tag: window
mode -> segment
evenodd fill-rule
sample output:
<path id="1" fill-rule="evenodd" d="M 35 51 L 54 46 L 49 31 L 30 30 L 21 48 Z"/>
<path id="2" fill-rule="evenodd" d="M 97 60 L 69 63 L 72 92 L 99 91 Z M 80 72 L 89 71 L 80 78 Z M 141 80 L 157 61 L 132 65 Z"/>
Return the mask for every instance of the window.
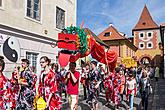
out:
<path id="1" fill-rule="evenodd" d="M 128 47 L 126 47 L 126 55 L 128 58 Z"/>
<path id="2" fill-rule="evenodd" d="M 2 0 L 0 0 L 0 7 L 2 7 Z"/>
<path id="3" fill-rule="evenodd" d="M 139 33 L 139 38 L 141 38 L 139 39 L 144 38 L 144 32 L 140 32 L 142 33 Z"/>
<path id="4" fill-rule="evenodd" d="M 40 21 L 41 11 L 41 0 L 27 0 L 27 9 L 26 16 L 27 16 L 36 20 Z"/>
<path id="5" fill-rule="evenodd" d="M 148 38 L 152 38 L 153 36 L 153 32 L 147 32 L 147 36 Z"/>
<path id="6" fill-rule="evenodd" d="M 111 32 L 107 32 L 103 35 L 106 37 L 110 36 L 111 34 Z"/>
<path id="7" fill-rule="evenodd" d="M 26 54 L 26 58 L 29 60 L 31 69 L 33 69 L 33 72 L 36 72 L 37 62 L 37 58 L 38 54 L 36 53 L 27 52 Z"/>
<path id="8" fill-rule="evenodd" d="M 56 7 L 56 28 L 60 29 L 64 29 L 65 27 L 65 11 L 58 7 Z"/>
<path id="9" fill-rule="evenodd" d="M 145 46 L 144 42 L 140 42 L 139 45 L 139 49 L 144 49 L 145 47 Z"/>
<path id="10" fill-rule="evenodd" d="M 153 49 L 153 43 L 151 42 L 147 42 L 147 48 L 151 49 L 152 47 Z"/>

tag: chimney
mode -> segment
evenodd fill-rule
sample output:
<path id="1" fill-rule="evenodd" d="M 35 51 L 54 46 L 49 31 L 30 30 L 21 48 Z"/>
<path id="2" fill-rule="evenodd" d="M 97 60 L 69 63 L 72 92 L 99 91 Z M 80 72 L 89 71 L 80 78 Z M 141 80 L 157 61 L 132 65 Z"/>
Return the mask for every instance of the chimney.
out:
<path id="1" fill-rule="evenodd" d="M 109 26 L 113 26 L 113 23 L 109 23 Z"/>

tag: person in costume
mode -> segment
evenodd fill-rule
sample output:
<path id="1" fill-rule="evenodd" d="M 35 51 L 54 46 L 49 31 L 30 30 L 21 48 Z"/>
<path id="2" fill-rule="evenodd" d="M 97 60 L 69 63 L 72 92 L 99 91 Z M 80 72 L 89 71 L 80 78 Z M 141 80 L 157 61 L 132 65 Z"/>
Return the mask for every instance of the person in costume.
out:
<path id="1" fill-rule="evenodd" d="M 66 81 L 67 87 L 68 100 L 69 104 L 70 110 L 77 110 L 78 104 L 78 94 L 79 82 L 80 74 L 77 70 L 76 72 L 76 62 L 70 62 L 69 65 L 69 69 L 67 73 L 65 81 Z"/>
<path id="2" fill-rule="evenodd" d="M 16 104 L 16 110 L 32 110 L 33 108 L 33 102 L 35 95 L 34 87 L 35 83 L 35 81 L 33 79 L 33 73 L 30 71 L 29 66 L 29 60 L 27 59 L 22 59 L 21 62 L 22 60 L 21 67 L 22 65 L 22 70 L 19 76 L 18 77 L 18 83 L 20 86 L 20 88 L 18 98 Z"/>
<path id="3" fill-rule="evenodd" d="M 105 79 L 104 78 L 105 73 L 105 69 L 103 68 L 102 64 L 99 64 L 99 68 L 98 69 L 99 73 L 101 76 L 101 80 Z M 100 92 L 101 92 L 105 89 L 103 83 L 102 81 L 99 87 L 100 87 Z"/>
<path id="4" fill-rule="evenodd" d="M 130 71 L 128 75 L 129 75 L 128 79 L 126 81 L 126 97 L 129 102 L 129 109 L 132 110 L 133 110 L 133 104 L 134 96 L 136 96 L 137 92 L 137 86 L 136 79 L 134 77 L 133 71 Z"/>
<path id="5" fill-rule="evenodd" d="M 20 67 L 18 66 L 14 68 L 14 72 L 12 73 L 11 84 L 12 93 L 13 95 L 12 96 L 13 100 L 12 104 L 13 102 L 12 107 L 13 109 L 16 108 L 16 102 L 18 98 L 19 88 L 20 90 L 18 82 L 18 78 Z"/>
<path id="6" fill-rule="evenodd" d="M 150 79 L 151 78 L 147 77 L 147 73 L 145 70 L 142 74 L 142 78 L 141 78 L 140 82 L 139 86 L 140 84 L 140 90 L 142 102 L 142 108 L 143 110 L 147 110 L 148 106 L 148 99 L 150 92 Z"/>
<path id="7" fill-rule="evenodd" d="M 113 95 L 113 90 L 114 92 L 113 88 L 112 75 L 114 73 L 110 72 L 107 72 L 105 75 L 103 84 L 104 84 L 105 91 L 106 99 L 106 104 L 105 105 L 111 104 L 110 103 L 110 99 L 112 102 L 113 97 L 112 99 Z"/>
<path id="8" fill-rule="evenodd" d="M 121 80 L 119 74 L 120 69 L 118 68 L 116 68 L 116 73 L 114 77 L 113 75 L 114 80 L 113 78 L 113 89 L 114 87 L 113 96 L 113 101 L 115 104 L 115 110 L 116 110 L 120 107 L 119 106 L 121 100 L 120 91 L 119 92 L 120 88 Z"/>
<path id="9" fill-rule="evenodd" d="M 6 90 L 4 92 L 4 106 L 5 110 L 9 110 L 13 108 L 13 100 L 14 102 L 13 97 L 14 94 L 13 94 L 10 80 L 8 80 L 6 84 Z"/>
<path id="10" fill-rule="evenodd" d="M 39 79 L 38 93 L 40 97 L 41 97 L 45 100 L 46 104 L 46 110 L 60 110 L 61 108 L 61 98 L 59 94 L 57 94 L 58 91 L 56 78 L 55 75 L 55 74 L 52 69 L 49 68 L 49 65 L 51 61 L 50 60 L 47 56 L 42 56 L 40 59 L 40 64 L 43 69 L 41 72 Z"/>
<path id="11" fill-rule="evenodd" d="M 91 69 L 92 69 L 89 74 L 89 93 L 88 97 L 87 102 L 88 103 L 91 105 L 91 109 L 96 110 L 98 110 L 98 89 L 99 85 L 101 82 L 101 80 L 99 76 L 100 75 L 97 69 L 97 62 L 95 61 L 91 61 Z"/>
<path id="12" fill-rule="evenodd" d="M 60 66 L 56 63 L 54 67 L 56 68 L 54 68 L 55 70 L 55 75 L 57 83 L 57 87 L 59 95 L 62 97 L 63 85 L 63 81 L 64 79 L 62 75 L 61 74 L 59 67 Z"/>
<path id="13" fill-rule="evenodd" d="M 65 95 L 65 99 L 63 100 L 67 101 L 65 100 L 67 97 L 67 86 L 65 82 L 65 79 L 67 71 L 63 66 L 60 71 L 60 73 L 62 77 L 62 84 L 61 82 L 62 86 L 62 93 L 66 94 Z"/>
<path id="14" fill-rule="evenodd" d="M 120 85 L 118 86 L 120 86 L 119 89 L 120 94 L 121 98 L 121 101 L 123 101 L 123 95 L 125 87 L 125 82 L 126 78 L 125 80 L 124 70 L 122 69 L 120 69 L 119 74 L 119 78 L 121 81 Z"/>
<path id="15" fill-rule="evenodd" d="M 81 78 L 81 82 L 83 85 L 84 96 L 84 100 L 86 100 L 88 96 L 89 91 L 89 87 L 88 86 L 89 80 L 88 76 L 90 71 L 90 66 L 88 62 L 87 64 L 86 62 L 85 67 L 82 68 L 82 72 L 81 76 L 82 74 Z"/>
<path id="16" fill-rule="evenodd" d="M 2 56 L 0 56 L 0 110 L 5 110 L 5 106 L 4 97 L 5 94 L 4 94 L 7 89 L 6 88 L 7 78 L 3 75 L 3 71 L 5 67 L 4 57 Z"/>

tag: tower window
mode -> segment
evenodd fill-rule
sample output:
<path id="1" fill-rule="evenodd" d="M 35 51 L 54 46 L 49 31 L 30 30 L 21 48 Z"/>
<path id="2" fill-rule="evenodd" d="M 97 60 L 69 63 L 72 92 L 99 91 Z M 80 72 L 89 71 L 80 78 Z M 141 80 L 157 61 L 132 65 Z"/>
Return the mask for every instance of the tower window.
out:
<path id="1" fill-rule="evenodd" d="M 151 42 L 147 42 L 147 48 L 151 49 L 152 47 L 153 49 L 153 43 Z"/>
<path id="2" fill-rule="evenodd" d="M 147 32 L 147 36 L 148 38 L 152 38 L 153 36 L 153 32 L 151 31 L 152 32 Z"/>
<path id="3" fill-rule="evenodd" d="M 144 32 L 140 32 L 139 34 L 139 38 L 142 39 L 144 38 L 145 33 Z"/>
<path id="4" fill-rule="evenodd" d="M 144 42 L 140 42 L 139 45 L 139 49 L 144 49 L 145 47 L 145 46 Z"/>

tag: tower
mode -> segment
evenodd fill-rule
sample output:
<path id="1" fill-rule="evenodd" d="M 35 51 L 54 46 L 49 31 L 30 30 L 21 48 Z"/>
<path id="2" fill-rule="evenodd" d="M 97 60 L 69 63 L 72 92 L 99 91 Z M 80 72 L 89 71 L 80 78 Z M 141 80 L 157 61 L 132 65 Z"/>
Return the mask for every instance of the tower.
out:
<path id="1" fill-rule="evenodd" d="M 137 23 L 134 28 L 133 27 L 132 33 L 134 37 L 134 45 L 138 47 L 138 49 L 135 54 L 138 58 L 139 63 L 145 65 L 150 64 L 154 66 L 159 66 L 160 64 L 161 57 L 160 54 L 159 43 L 161 42 L 160 35 L 160 29 L 159 27 L 152 18 L 152 16 L 150 14 L 149 10 L 148 10 L 146 5 L 145 5 L 142 12 L 140 17 Z"/>

